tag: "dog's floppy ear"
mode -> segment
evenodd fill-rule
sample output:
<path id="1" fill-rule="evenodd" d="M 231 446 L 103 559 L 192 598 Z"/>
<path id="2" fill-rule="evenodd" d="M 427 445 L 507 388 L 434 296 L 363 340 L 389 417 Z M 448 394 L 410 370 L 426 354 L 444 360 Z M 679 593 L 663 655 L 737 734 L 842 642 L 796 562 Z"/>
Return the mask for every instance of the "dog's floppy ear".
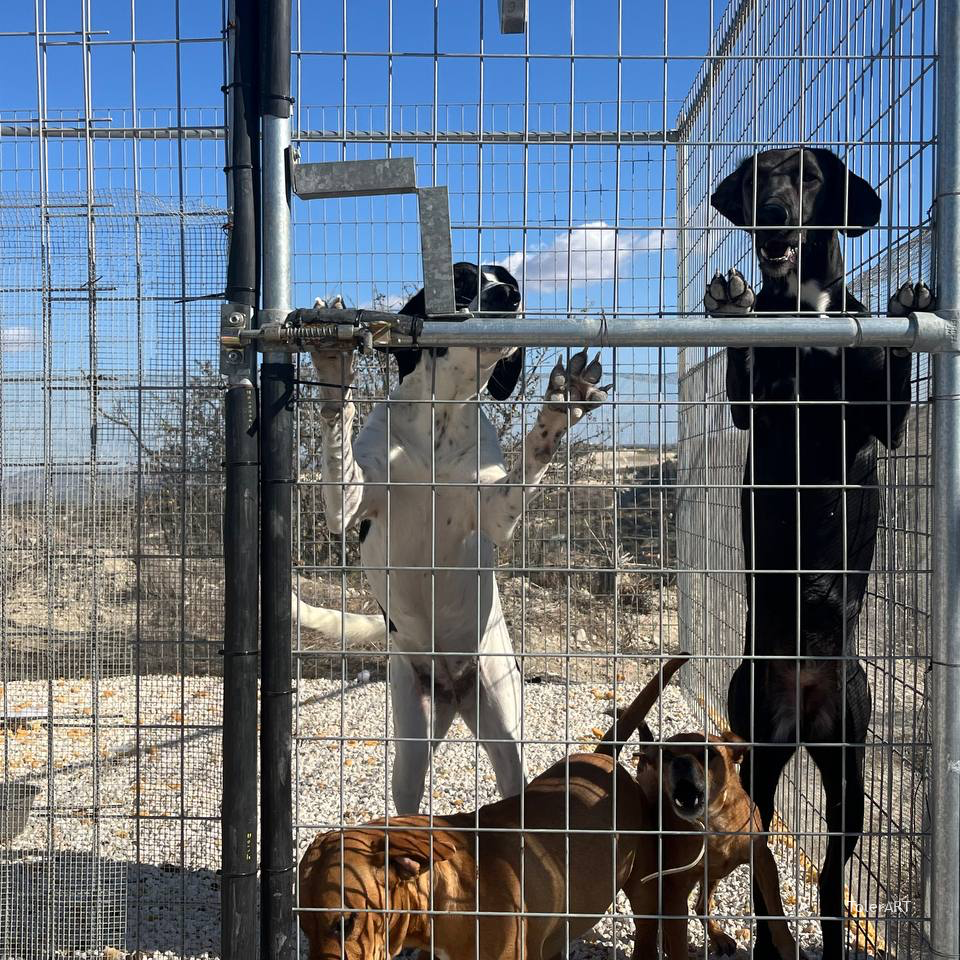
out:
<path id="1" fill-rule="evenodd" d="M 405 882 L 416 878 L 425 870 L 429 869 L 431 863 L 435 864 L 448 859 L 456 853 L 457 847 L 452 836 L 444 831 L 427 829 L 424 823 L 422 829 L 392 830 L 379 836 L 371 849 L 375 856 L 383 856 L 387 851 L 387 842 L 389 842 L 389 861 L 392 882 Z"/>
<path id="2" fill-rule="evenodd" d="M 522 373 L 524 358 L 524 352 L 522 348 L 497 363 L 488 384 L 487 390 L 495 400 L 506 400 L 514 391 Z M 515 308 L 512 300 L 508 302 L 515 312 L 519 307 L 521 297 L 519 284 L 514 276 L 505 268 L 497 263 L 480 267 L 484 274 L 494 276 L 499 283 L 511 288 L 516 299 Z M 481 302 L 480 309 L 484 310 L 485 304 Z"/>
<path id="3" fill-rule="evenodd" d="M 723 216 L 736 226 L 743 227 L 747 226 L 747 218 L 743 203 L 743 179 L 751 169 L 755 161 L 753 157 L 749 157 L 740 164 L 735 171 L 726 177 L 718 186 L 711 197 L 711 205 Z"/>
<path id="4" fill-rule="evenodd" d="M 874 188 L 864 179 L 849 171 L 845 163 L 830 150 L 818 148 L 811 151 L 815 156 L 825 179 L 828 201 L 822 208 L 833 224 L 846 223 L 840 229 L 848 236 L 855 237 L 860 236 L 879 222 L 882 202 Z"/>
<path id="5" fill-rule="evenodd" d="M 420 360 L 422 350 L 413 348 L 399 348 L 401 349 L 392 350 L 391 354 L 396 361 L 400 383 L 401 381 L 415 370 Z"/>
<path id="6" fill-rule="evenodd" d="M 401 348 L 390 351 L 397 364 L 399 378 L 400 382 L 414 371 L 420 360 L 421 350 L 413 348 Z M 425 291 L 421 289 L 408 300 L 397 312 L 404 315 L 423 318 L 425 314 Z"/>
<path id="7" fill-rule="evenodd" d="M 747 743 L 739 736 L 729 730 L 723 730 L 719 736 L 730 756 L 733 763 L 738 764 L 743 760 L 747 753 L 749 748 Z"/>
<path id="8" fill-rule="evenodd" d="M 638 771 L 647 766 L 656 766 L 658 749 L 653 742 L 655 738 L 646 720 L 641 720 L 638 725 L 637 732 L 641 747 L 634 755 L 638 765 Z"/>
<path id="9" fill-rule="evenodd" d="M 522 372 L 524 359 L 524 352 L 521 347 L 508 357 L 499 361 L 496 365 L 487 386 L 488 391 L 493 398 L 500 401 L 508 399 L 516 387 Z"/>
<path id="10" fill-rule="evenodd" d="M 454 286 L 455 294 L 455 304 L 458 309 L 467 308 L 476 297 L 479 286 L 480 269 L 476 264 L 466 261 L 460 261 L 453 265 Z"/>

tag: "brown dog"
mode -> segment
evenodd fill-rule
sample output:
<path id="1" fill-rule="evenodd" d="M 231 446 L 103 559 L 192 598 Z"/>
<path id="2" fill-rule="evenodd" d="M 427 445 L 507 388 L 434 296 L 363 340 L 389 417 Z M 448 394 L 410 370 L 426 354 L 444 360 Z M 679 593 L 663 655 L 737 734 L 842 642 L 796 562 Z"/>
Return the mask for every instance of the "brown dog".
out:
<path id="1" fill-rule="evenodd" d="M 654 955 L 659 915 L 664 915 L 664 946 L 669 960 L 687 960 L 687 899 L 697 882 L 707 876 L 706 903 L 717 881 L 749 858 L 752 845 L 757 875 L 781 904 L 776 866 L 762 836 L 752 836 L 749 804 L 734 770 L 744 748 L 698 734 L 682 735 L 659 748 L 648 745 L 637 782 L 616 760 L 624 740 L 638 728 L 663 687 L 689 656 L 670 660 L 646 686 L 605 737 L 595 753 L 569 755 L 532 781 L 523 793 L 469 813 L 443 817 L 396 817 L 321 835 L 309 847 L 300 862 L 300 922 L 310 945 L 310 960 L 386 960 L 405 948 L 421 948 L 444 960 L 462 956 L 483 960 L 557 957 L 567 943 L 593 928 L 623 888 L 636 916 L 635 960 Z M 795 957 L 786 921 L 774 923 L 783 960 Z M 734 943 L 713 923 L 707 929 L 720 950 Z M 704 838 L 704 827 L 717 834 Z M 659 772 L 663 769 L 662 801 Z"/>
<path id="2" fill-rule="evenodd" d="M 742 787 L 738 767 L 748 748 L 738 736 L 726 730 L 718 737 L 701 732 L 677 734 L 658 746 L 648 743 L 639 753 L 638 784 L 646 805 L 654 810 L 663 834 L 660 864 L 654 861 L 649 871 L 641 873 L 638 862 L 624 887 L 637 919 L 634 958 L 655 956 L 658 922 L 662 922 L 664 950 L 669 960 L 687 960 L 688 898 L 699 882 L 701 889 L 696 909 L 718 954 L 736 954 L 737 945 L 710 916 L 715 886 L 740 865 L 752 863 L 754 877 L 775 920 L 769 921 L 773 942 L 781 960 L 793 960 L 797 955 L 795 941 L 784 918 L 777 866 L 764 835 L 759 811 Z M 636 728 L 644 741 L 654 740 L 642 714 L 631 704 L 603 738 L 618 751 Z"/>
<path id="3" fill-rule="evenodd" d="M 633 777 L 604 745 L 594 754 L 574 754 L 558 762 L 530 783 L 522 795 L 485 806 L 475 812 L 442 817 L 395 817 L 352 829 L 321 834 L 306 851 L 300 863 L 300 922 L 309 942 L 311 960 L 336 960 L 343 957 L 385 960 L 406 947 L 422 948 L 445 960 L 461 957 L 483 960 L 556 957 L 568 942 L 589 931 L 600 919 L 640 862 L 644 873 L 656 867 L 655 806 L 645 799 Z M 670 660 L 640 693 L 628 711 L 642 720 L 664 685 L 688 657 Z"/>

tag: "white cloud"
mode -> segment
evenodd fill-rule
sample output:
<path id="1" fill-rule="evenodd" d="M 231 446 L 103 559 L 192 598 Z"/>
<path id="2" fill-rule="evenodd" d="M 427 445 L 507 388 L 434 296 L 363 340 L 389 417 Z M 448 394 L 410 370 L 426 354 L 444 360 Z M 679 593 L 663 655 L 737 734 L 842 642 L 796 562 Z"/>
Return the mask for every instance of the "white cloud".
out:
<path id="1" fill-rule="evenodd" d="M 31 327 L 24 325 L 14 325 L 0 328 L 0 349 L 7 353 L 26 352 L 33 350 L 38 344 L 37 332 Z"/>
<path id="2" fill-rule="evenodd" d="M 541 292 L 551 289 L 566 288 L 568 275 L 572 286 L 581 286 L 594 282 L 613 279 L 616 265 L 618 275 L 622 276 L 633 257 L 640 253 L 670 249 L 675 246 L 675 235 L 673 230 L 638 231 L 624 228 L 617 229 L 602 221 L 596 221 L 568 230 L 558 230 L 552 244 L 535 250 L 514 253 L 501 262 L 521 282 L 538 284 Z"/>

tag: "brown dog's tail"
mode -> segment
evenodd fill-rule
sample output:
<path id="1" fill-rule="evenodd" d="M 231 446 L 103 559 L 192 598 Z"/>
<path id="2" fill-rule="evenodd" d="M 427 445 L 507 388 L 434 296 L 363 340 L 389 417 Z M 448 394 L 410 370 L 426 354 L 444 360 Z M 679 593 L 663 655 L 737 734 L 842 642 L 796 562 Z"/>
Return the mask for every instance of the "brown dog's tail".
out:
<path id="1" fill-rule="evenodd" d="M 663 688 L 684 663 L 690 658 L 690 654 L 685 652 L 679 656 L 667 661 L 660 670 L 644 687 L 635 699 L 618 717 L 602 739 L 595 752 L 618 757 L 624 743 L 640 726 L 645 720 L 647 714 L 659 696 Z"/>

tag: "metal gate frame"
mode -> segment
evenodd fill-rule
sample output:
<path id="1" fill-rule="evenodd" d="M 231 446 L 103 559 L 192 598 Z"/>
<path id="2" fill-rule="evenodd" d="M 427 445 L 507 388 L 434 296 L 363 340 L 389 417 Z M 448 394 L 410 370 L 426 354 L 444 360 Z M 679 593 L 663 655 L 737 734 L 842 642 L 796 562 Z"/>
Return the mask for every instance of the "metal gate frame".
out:
<path id="1" fill-rule="evenodd" d="M 960 7 L 942 1 L 938 7 L 936 258 L 939 307 L 935 314 L 916 315 L 903 321 L 880 317 L 832 320 L 778 318 L 716 321 L 692 315 L 672 322 L 613 316 L 604 320 L 527 318 L 522 329 L 505 322 L 434 324 L 420 336 L 421 345 L 543 344 L 608 346 L 802 344 L 826 346 L 885 345 L 935 352 L 934 426 L 933 643 L 931 670 L 933 753 L 929 800 L 932 812 L 931 919 L 930 948 L 935 957 L 960 957 L 960 772 L 960 502 Z M 262 942 L 264 957 L 292 957 L 296 947 L 293 925 L 290 756 L 292 702 L 290 597 L 292 440 L 290 402 L 293 373 L 289 350 L 263 338 L 259 345 L 266 353 L 260 386 L 261 514 L 264 544 L 260 555 L 263 700 L 261 747 L 265 760 L 263 785 Z M 263 292 L 261 313 L 273 320 L 290 309 L 290 196 L 289 1 L 277 0 L 268 7 L 266 23 L 273 67 L 263 109 Z M 224 839 L 237 836 L 227 818 L 230 791 L 251 789 L 224 776 Z M 251 548 L 233 539 L 226 542 L 228 578 L 237 570 L 237 551 Z M 222 921 L 224 934 L 236 924 L 235 902 L 225 900 Z M 228 620 L 225 649 L 244 651 L 243 637 L 232 631 Z M 249 939 L 228 953 L 230 938 L 224 935 L 225 956 L 251 956 Z M 234 702 L 225 704 L 225 718 L 244 708 Z M 225 683 L 225 699 L 242 692 Z M 224 518 L 228 530 L 238 517 L 232 513 Z M 241 404 L 230 404 L 234 418 Z"/>

